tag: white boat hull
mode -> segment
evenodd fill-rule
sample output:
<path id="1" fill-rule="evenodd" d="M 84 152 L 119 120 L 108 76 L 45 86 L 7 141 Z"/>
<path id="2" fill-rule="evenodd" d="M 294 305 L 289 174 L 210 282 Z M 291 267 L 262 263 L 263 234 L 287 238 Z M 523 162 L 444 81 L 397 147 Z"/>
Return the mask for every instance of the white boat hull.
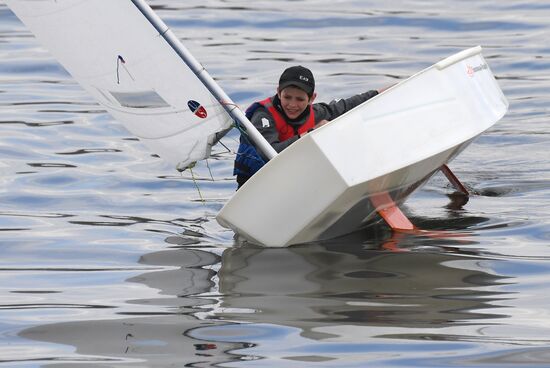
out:
<path id="1" fill-rule="evenodd" d="M 481 47 L 475 47 L 452 56 L 415 75 L 302 138 L 271 160 L 242 187 L 216 216 L 219 223 L 254 243 L 270 246 L 284 246 L 332 238 L 352 232 L 366 226 L 375 218 L 377 209 L 371 202 L 372 196 L 382 193 L 389 193 L 397 204 L 401 203 L 443 165 L 449 162 L 479 135 L 498 121 L 506 112 L 508 104 L 481 53 Z"/>

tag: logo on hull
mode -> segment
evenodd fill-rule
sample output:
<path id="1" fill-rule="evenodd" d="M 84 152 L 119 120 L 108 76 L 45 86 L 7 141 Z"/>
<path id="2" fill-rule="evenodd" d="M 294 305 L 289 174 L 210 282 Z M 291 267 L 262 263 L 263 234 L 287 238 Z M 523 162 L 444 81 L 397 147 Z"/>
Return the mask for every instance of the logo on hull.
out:
<path id="1" fill-rule="evenodd" d="M 471 77 L 473 77 L 475 73 L 480 71 L 488 69 L 488 65 L 486 64 L 481 64 L 481 65 L 474 67 L 468 65 L 467 68 L 467 75 Z"/>

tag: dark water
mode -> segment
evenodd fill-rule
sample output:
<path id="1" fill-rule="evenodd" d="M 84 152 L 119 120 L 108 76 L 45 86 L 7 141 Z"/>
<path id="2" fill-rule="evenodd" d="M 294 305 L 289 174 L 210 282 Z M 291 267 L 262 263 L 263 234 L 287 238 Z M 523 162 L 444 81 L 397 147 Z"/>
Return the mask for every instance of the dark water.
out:
<path id="1" fill-rule="evenodd" d="M 272 250 L 235 244 L 232 233 L 220 227 L 213 217 L 234 191 L 231 154 L 220 148 L 214 157 L 194 170 L 200 196 L 189 172 L 180 175 L 145 148 L 83 92 L 2 3 L 0 13 L 0 365 L 22 367 L 87 365 L 126 367 L 186 366 L 255 367 L 404 367 L 514 367 L 550 366 L 550 127 L 547 115 L 550 103 L 550 5 L 543 1 L 401 1 L 385 2 L 365 1 L 149 1 L 232 98 L 243 106 L 274 91 L 279 72 L 291 63 L 307 64 L 317 75 L 319 99 L 326 101 L 394 83 L 455 52 L 479 44 L 511 105 L 507 115 L 450 165 L 475 194 L 465 206 L 452 199 L 450 186 L 438 175 L 410 199 L 405 210 L 416 224 L 426 229 L 449 229 L 461 237 L 442 239 L 392 235 L 382 227 L 325 243 Z M 223 142 L 235 150 L 237 134 L 231 133 Z"/>

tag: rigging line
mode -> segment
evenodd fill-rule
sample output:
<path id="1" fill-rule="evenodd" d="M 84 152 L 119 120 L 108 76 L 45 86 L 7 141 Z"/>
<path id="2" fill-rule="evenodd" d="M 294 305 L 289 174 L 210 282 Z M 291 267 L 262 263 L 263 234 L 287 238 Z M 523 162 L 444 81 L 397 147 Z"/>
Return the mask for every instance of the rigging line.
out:
<path id="1" fill-rule="evenodd" d="M 247 131 L 246 133 L 246 128 L 242 126 L 240 122 L 236 119 L 233 119 L 234 124 L 233 124 L 236 129 L 242 134 L 244 135 L 248 135 Z M 239 106 L 233 102 L 228 102 L 224 100 L 219 100 L 220 105 L 225 106 L 229 106 L 234 107 L 230 110 L 233 111 L 234 109 L 238 109 L 241 110 Z"/>
<path id="2" fill-rule="evenodd" d="M 126 71 L 132 80 L 133 81 L 135 82 L 135 79 L 134 78 L 127 68 L 124 63 L 122 65 L 123 67 Z"/>
<path id="3" fill-rule="evenodd" d="M 235 121 L 235 126 L 236 128 L 239 132 L 241 136 L 240 137 L 246 141 L 248 142 L 248 144 L 254 145 L 251 140 L 247 131 L 245 127 L 244 127 L 239 123 Z"/>
<path id="4" fill-rule="evenodd" d="M 116 72 L 117 84 L 120 84 L 120 78 L 119 69 L 121 58 L 121 57 L 119 54 L 117 58 Z"/>
<path id="5" fill-rule="evenodd" d="M 126 62 L 124 58 L 120 55 L 118 55 L 117 58 L 117 65 L 116 72 L 117 80 L 117 84 L 120 84 L 120 75 L 119 71 L 121 64 L 131 79 L 135 82 L 135 79 L 126 67 L 125 64 Z"/>
<path id="6" fill-rule="evenodd" d="M 171 28 L 170 28 L 167 26 L 165 30 L 161 32 L 158 32 L 158 35 L 163 38 L 164 38 L 165 35 L 169 32 Z"/>
<path id="7" fill-rule="evenodd" d="M 199 186 L 193 171 L 193 168 L 194 164 L 188 166 L 188 168 L 191 174 L 192 180 L 198 192 L 200 199 L 204 206 L 205 202 L 205 201 L 203 197 Z M 183 175 L 183 173 L 180 174 Z"/>
<path id="8" fill-rule="evenodd" d="M 241 108 L 235 103 L 233 102 L 229 102 L 222 100 L 217 101 L 223 106 L 231 106 L 235 108 Z"/>
<path id="9" fill-rule="evenodd" d="M 216 181 L 215 180 L 213 177 L 212 171 L 209 164 L 209 160 L 207 159 L 205 159 L 207 167 L 209 171 L 209 172 L 212 182 Z"/>
<path id="10" fill-rule="evenodd" d="M 229 153 L 233 152 L 220 140 L 220 141 L 217 142 L 219 143 L 226 149 L 228 153 Z"/>

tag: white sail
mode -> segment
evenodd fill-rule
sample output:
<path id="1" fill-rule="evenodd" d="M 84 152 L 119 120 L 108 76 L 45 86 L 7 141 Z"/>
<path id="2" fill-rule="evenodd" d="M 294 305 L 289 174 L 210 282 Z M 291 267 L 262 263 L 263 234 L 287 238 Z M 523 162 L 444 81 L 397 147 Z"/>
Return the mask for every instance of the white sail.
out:
<path id="1" fill-rule="evenodd" d="M 205 73 L 190 69 L 182 57 L 181 52 L 187 52 L 168 29 L 143 1 L 117 0 L 8 0 L 7 4 L 40 41 L 78 82 L 110 113 L 154 152 L 180 169 L 209 156 L 211 147 L 232 124 L 232 120 L 225 107 L 221 105 L 219 96 L 215 97 L 196 74 Z M 167 42 L 167 32 L 172 38 Z M 193 59 L 195 65 L 200 65 Z"/>

